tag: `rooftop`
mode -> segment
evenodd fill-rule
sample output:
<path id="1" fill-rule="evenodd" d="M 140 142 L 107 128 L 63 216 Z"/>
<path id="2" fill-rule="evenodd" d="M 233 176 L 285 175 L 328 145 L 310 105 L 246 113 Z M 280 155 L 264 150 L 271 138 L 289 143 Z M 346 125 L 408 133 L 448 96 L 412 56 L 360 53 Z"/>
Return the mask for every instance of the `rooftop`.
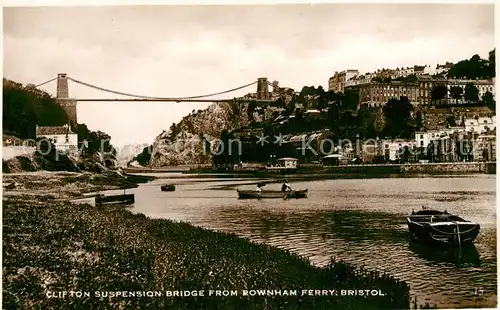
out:
<path id="1" fill-rule="evenodd" d="M 285 157 L 283 158 L 279 158 L 278 161 L 298 161 L 298 159 L 289 157 Z"/>
<path id="2" fill-rule="evenodd" d="M 75 134 L 76 133 L 72 132 L 68 125 L 58 126 L 38 126 L 37 124 L 36 129 L 36 136 L 57 135 Z"/>

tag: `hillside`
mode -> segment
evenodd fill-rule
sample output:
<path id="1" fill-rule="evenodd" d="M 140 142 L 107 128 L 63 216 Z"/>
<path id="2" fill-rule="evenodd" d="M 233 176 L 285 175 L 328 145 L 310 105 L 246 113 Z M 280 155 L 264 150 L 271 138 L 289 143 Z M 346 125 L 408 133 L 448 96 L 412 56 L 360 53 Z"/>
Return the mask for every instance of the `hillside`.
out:
<path id="1" fill-rule="evenodd" d="M 3 78 L 3 133 L 25 139 L 35 139 L 35 131 L 36 125 L 48 125 L 55 126 L 64 125 L 68 120 L 65 112 L 48 93 L 42 91 L 36 88 L 31 84 L 24 86 L 21 84 Z"/>
<path id="2" fill-rule="evenodd" d="M 259 106 L 255 104 L 215 103 L 205 110 L 195 111 L 157 136 L 151 148 L 151 153 L 146 147 L 135 159 L 138 163 L 155 168 L 177 165 L 216 164 L 234 164 L 243 161 L 266 161 L 279 155 L 292 156 L 300 146 L 300 136 L 327 135 L 332 141 L 366 139 L 413 139 L 415 131 L 444 128 L 462 123 L 464 118 L 494 114 L 494 101 L 492 97 L 478 98 L 468 106 L 436 108 L 413 106 L 406 97 L 389 99 L 383 108 L 358 107 L 359 92 L 355 90 L 348 90 L 344 93 L 337 93 L 326 91 L 320 86 L 304 86 L 299 93 L 292 92 L 286 103 L 279 97 L 275 103 L 265 106 Z M 482 78 L 494 76 L 494 52 L 488 61 L 476 55 L 453 66 L 450 70 L 450 77 L 463 78 Z M 232 155 L 228 154 L 228 148 L 221 154 L 214 157 L 209 151 L 210 143 L 216 142 L 213 149 L 217 150 L 217 144 L 221 139 L 226 146 L 228 141 L 238 137 L 245 149 L 244 154 Z M 279 137 L 285 136 L 290 140 L 277 147 L 272 142 L 260 147 L 256 143 L 261 135 L 266 136 L 272 141 Z"/>
<path id="3" fill-rule="evenodd" d="M 153 146 L 149 166 L 155 168 L 172 165 L 189 164 L 205 164 L 211 162 L 211 157 L 207 148 L 206 155 L 203 151 L 204 143 L 211 142 L 220 137 L 221 133 L 225 130 L 230 131 L 243 126 L 247 126 L 252 119 L 253 121 L 253 116 L 248 116 L 247 110 L 249 105 L 245 103 L 240 104 L 228 103 L 214 103 L 204 110 L 200 110 L 185 117 L 177 124 L 171 126 L 169 131 L 165 131 L 156 137 Z"/>
<path id="4" fill-rule="evenodd" d="M 102 170 L 99 153 L 101 149 L 101 141 L 105 141 L 103 147 L 106 153 L 111 154 L 113 147 L 109 142 L 112 138 L 104 132 L 99 131 L 95 132 L 90 130 L 85 124 L 79 124 L 72 129 L 78 136 L 78 147 L 81 151 L 79 158 L 60 155 L 58 160 L 54 154 L 41 155 L 36 152 L 34 147 L 25 152 L 21 146 L 26 139 L 36 139 L 36 125 L 45 126 L 60 126 L 69 122 L 65 111 L 50 94 L 40 90 L 31 84 L 25 85 L 3 78 L 3 140 L 4 146 L 8 144 L 12 152 L 3 157 L 3 163 L 4 171 L 14 172 L 43 170 L 58 171 L 72 171 L 76 169 L 85 170 Z M 18 149 L 21 148 L 21 154 L 16 154 L 17 148 L 11 145 L 16 145 Z M 107 159 L 114 156 L 109 155 Z M 82 144 L 87 146 L 82 148 Z"/>

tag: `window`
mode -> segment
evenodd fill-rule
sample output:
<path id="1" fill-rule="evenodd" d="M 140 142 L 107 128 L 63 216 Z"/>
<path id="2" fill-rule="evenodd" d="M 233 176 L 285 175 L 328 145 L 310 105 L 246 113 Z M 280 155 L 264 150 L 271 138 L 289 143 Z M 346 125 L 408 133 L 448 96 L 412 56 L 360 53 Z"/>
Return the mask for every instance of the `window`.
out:
<path id="1" fill-rule="evenodd" d="M 420 146 L 424 146 L 424 141 L 420 141 Z"/>
<path id="2" fill-rule="evenodd" d="M 424 135 L 422 133 L 420 136 L 420 139 L 423 139 L 424 137 Z"/>

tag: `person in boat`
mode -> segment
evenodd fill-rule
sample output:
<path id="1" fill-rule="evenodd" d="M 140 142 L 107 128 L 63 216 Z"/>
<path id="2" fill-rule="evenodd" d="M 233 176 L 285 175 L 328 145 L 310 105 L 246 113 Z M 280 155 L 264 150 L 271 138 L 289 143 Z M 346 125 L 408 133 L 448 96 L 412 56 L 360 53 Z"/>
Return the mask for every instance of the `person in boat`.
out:
<path id="1" fill-rule="evenodd" d="M 282 192 L 289 191 L 293 190 L 292 189 L 288 182 L 288 180 L 286 180 L 284 184 L 283 182 L 282 189 L 281 187 Z"/>

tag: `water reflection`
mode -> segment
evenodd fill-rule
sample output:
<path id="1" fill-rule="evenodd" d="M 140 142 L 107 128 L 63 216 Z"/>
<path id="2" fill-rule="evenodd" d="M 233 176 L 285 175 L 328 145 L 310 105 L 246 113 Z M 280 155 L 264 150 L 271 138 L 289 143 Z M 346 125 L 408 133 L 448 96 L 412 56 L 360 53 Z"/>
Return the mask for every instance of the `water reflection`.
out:
<path id="1" fill-rule="evenodd" d="M 441 247 L 422 244 L 413 241 L 409 241 L 409 249 L 419 257 L 429 262 L 438 264 L 442 263 L 451 264 L 458 268 L 463 267 L 481 267 L 481 260 L 475 244 L 468 244 L 459 248 L 451 247 Z"/>

